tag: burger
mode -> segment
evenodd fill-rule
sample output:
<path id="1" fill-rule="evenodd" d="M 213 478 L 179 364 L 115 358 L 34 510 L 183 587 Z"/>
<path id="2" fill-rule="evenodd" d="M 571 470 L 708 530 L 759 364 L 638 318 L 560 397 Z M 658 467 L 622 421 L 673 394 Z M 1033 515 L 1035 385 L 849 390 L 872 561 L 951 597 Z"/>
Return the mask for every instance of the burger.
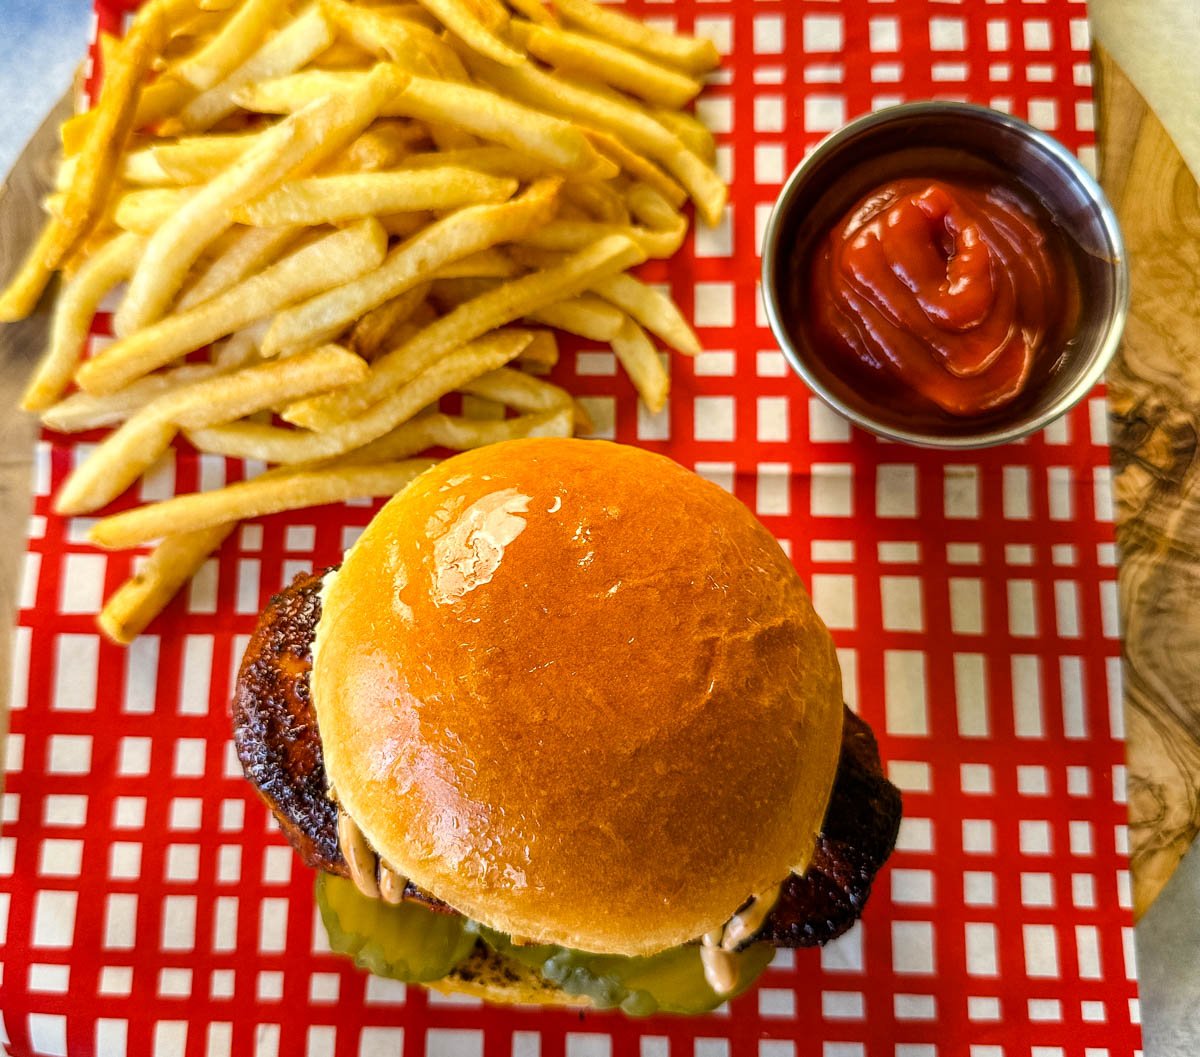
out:
<path id="1" fill-rule="evenodd" d="M 372 972 L 496 1002 L 621 1008 L 632 1014 L 705 1012 L 750 986 L 779 948 L 824 944 L 853 925 L 897 836 L 901 798 L 884 776 L 870 729 L 844 706 L 835 647 L 781 546 L 736 498 L 663 456 L 597 440 L 529 439 L 491 445 L 437 463 L 382 508 L 336 569 L 298 577 L 263 613 L 241 665 L 233 708 L 236 747 L 245 770 L 304 863 L 318 871 L 317 899 L 332 947 Z"/>

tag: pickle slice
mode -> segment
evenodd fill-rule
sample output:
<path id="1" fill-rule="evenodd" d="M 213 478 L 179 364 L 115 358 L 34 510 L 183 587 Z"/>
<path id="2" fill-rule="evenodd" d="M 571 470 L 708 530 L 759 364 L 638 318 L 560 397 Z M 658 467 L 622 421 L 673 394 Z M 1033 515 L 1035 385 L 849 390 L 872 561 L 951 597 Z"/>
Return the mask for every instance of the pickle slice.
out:
<path id="1" fill-rule="evenodd" d="M 407 901 L 396 906 L 363 896 L 351 880 L 319 872 L 316 883 L 316 899 L 332 950 L 352 957 L 356 965 L 374 974 L 409 982 L 421 982 L 441 979 L 468 956 L 477 939 L 476 927 L 460 915 L 434 912 L 419 904 Z"/>
<path id="2" fill-rule="evenodd" d="M 649 957 L 627 957 L 595 954 L 549 945 L 515 946 L 509 938 L 484 928 L 482 934 L 487 942 L 501 952 L 537 970 L 547 979 L 571 994 L 586 995 L 600 1008 L 619 1007 L 630 1016 L 646 1016 L 658 1012 L 693 1014 L 709 1011 L 750 987 L 770 962 L 775 951 L 770 944 L 756 944 L 737 955 L 738 985 L 731 994 L 717 994 L 705 979 L 699 946 L 680 946 Z"/>

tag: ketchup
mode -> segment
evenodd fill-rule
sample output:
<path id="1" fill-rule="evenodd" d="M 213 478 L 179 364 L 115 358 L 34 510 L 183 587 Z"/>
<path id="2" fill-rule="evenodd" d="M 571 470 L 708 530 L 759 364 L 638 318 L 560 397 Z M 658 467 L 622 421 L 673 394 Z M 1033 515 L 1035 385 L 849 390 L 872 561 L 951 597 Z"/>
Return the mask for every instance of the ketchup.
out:
<path id="1" fill-rule="evenodd" d="M 813 329 L 820 348 L 897 385 L 954 417 L 978 416 L 1002 407 L 1020 396 L 1040 359 L 1059 356 L 1078 319 L 1079 281 L 1071 262 L 1054 248 L 1033 210 L 1002 185 L 989 182 L 956 182 L 914 178 L 889 181 L 865 197 L 841 219 L 818 246 L 810 284 Z"/>

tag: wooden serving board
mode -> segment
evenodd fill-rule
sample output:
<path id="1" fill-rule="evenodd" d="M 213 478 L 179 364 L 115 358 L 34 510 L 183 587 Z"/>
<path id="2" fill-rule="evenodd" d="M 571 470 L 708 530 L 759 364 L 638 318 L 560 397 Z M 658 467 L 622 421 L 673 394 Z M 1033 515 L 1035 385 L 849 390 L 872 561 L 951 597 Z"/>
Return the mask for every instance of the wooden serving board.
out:
<path id="1" fill-rule="evenodd" d="M 1119 215 L 1131 264 L 1133 294 L 1130 318 L 1121 350 L 1108 375 L 1120 558 L 1120 596 L 1124 635 L 1124 669 L 1135 916 L 1140 916 L 1157 896 L 1200 829 L 1200 189 L 1159 120 L 1108 54 L 1098 49 L 1095 65 L 1098 78 L 1102 182 Z"/>
<path id="2" fill-rule="evenodd" d="M 1097 51 L 1102 179 L 1124 226 L 1133 272 L 1133 309 L 1123 349 L 1109 377 L 1122 561 L 1120 586 L 1126 641 L 1126 701 L 1135 910 L 1140 915 L 1158 894 L 1200 827 L 1200 610 L 1200 191 L 1164 130 L 1130 82 L 1103 51 Z M 45 308 L 25 324 L 0 328 L 0 540 L 24 539 L 35 423 L 14 410 L 27 376 L 45 345 Z M 8 274 L 29 245 L 41 216 L 37 204 L 50 185 L 59 123 L 70 107 L 65 98 L 47 119 L 0 190 L 0 275 Z M 0 622 L 11 627 L 22 548 L 13 543 L 0 549 Z M 8 635 L 0 635 L 0 692 L 9 685 Z"/>

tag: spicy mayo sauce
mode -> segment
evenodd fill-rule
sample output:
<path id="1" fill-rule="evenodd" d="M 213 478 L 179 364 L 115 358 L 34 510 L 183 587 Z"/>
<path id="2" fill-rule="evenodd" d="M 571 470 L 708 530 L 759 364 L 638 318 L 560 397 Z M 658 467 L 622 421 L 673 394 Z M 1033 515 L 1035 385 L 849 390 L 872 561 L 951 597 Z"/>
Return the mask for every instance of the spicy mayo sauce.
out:
<path id="1" fill-rule="evenodd" d="M 816 246 L 808 291 L 813 335 L 823 354 L 872 377 L 915 412 L 925 409 L 958 418 L 983 416 L 1018 399 L 1035 374 L 1044 374 L 1060 356 L 1078 321 L 1080 293 L 1077 271 L 1048 220 L 1001 183 L 983 179 L 954 180 L 907 177 L 884 182 L 854 205 Z"/>

